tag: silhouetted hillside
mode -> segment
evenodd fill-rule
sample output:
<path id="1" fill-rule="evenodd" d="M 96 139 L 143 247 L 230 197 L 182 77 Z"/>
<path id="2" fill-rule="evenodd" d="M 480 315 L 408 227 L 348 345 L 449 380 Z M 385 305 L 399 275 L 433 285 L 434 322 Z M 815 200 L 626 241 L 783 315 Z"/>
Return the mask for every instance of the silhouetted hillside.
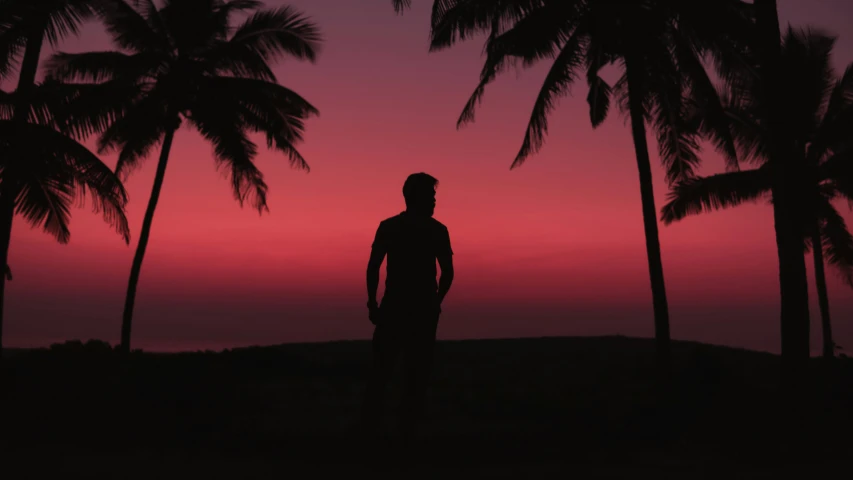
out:
<path id="1" fill-rule="evenodd" d="M 674 343 L 676 371 L 672 389 L 658 390 L 653 380 L 654 346 L 652 340 L 615 337 L 440 341 L 437 353 L 431 416 L 420 460 L 440 472 L 464 464 L 474 469 L 467 474 L 497 472 L 547 473 L 587 471 L 617 477 L 645 471 L 691 472 L 691 478 L 728 476 L 735 473 L 791 471 L 785 460 L 809 465 L 809 472 L 843 462 L 852 445 L 853 361 L 843 358 L 829 365 L 816 361 L 803 399 L 786 401 L 778 388 L 776 355 L 684 342 Z M 43 478 L 47 475 L 80 473 L 105 478 L 282 478 L 300 465 L 315 464 L 312 469 L 358 469 L 379 455 L 399 456 L 394 442 L 367 442 L 348 433 L 360 405 L 369 355 L 366 341 L 245 348 L 224 351 L 172 354 L 135 353 L 124 362 L 117 353 L 98 342 L 12 352 L 4 362 L 3 449 L 12 460 L 5 465 L 24 473 L 10 478 Z"/>

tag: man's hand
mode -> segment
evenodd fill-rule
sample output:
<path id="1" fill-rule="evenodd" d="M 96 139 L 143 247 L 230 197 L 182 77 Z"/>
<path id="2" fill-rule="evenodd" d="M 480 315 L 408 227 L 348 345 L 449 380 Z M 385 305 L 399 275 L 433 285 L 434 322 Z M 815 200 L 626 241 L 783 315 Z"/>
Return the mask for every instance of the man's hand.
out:
<path id="1" fill-rule="evenodd" d="M 372 301 L 367 304 L 369 311 L 369 320 L 374 326 L 379 324 L 380 318 L 380 309 L 375 301 Z"/>

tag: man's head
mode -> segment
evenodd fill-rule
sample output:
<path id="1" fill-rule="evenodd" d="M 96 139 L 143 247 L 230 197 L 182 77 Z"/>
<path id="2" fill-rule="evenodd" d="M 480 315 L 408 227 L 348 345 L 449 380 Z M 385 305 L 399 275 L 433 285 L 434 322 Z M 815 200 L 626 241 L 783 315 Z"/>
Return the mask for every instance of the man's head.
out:
<path id="1" fill-rule="evenodd" d="M 407 210 L 412 213 L 420 214 L 429 216 L 433 215 L 436 203 L 435 196 L 438 180 L 427 174 L 422 172 L 410 175 L 406 180 L 403 187 L 403 194 L 405 199 Z"/>

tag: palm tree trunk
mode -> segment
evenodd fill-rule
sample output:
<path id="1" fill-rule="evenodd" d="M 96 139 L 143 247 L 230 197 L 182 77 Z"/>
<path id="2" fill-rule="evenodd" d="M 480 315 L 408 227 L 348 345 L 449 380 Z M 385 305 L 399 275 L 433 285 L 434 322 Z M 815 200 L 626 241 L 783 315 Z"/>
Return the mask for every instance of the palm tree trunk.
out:
<path id="1" fill-rule="evenodd" d="M 773 199 L 774 218 L 779 266 L 781 305 L 781 339 L 783 371 L 789 379 L 793 379 L 797 373 L 802 372 L 810 356 L 808 289 L 806 274 L 805 257 L 802 241 L 805 232 L 801 230 L 803 216 L 802 203 L 798 201 L 799 180 L 793 159 L 794 146 L 789 144 L 783 125 L 779 123 L 785 103 L 779 84 L 778 62 L 781 56 L 781 38 L 776 0 L 755 0 L 756 17 L 762 86 L 767 99 L 765 103 L 766 109 L 762 114 L 768 125 L 771 161 L 775 166 L 771 191 Z"/>
<path id="2" fill-rule="evenodd" d="M 160 195 L 170 151 L 176 128 L 171 128 L 166 132 L 163 142 L 156 172 L 152 191 L 145 214 L 137 248 L 135 254 L 131 270 L 123 314 L 120 349 L 122 353 L 129 353 L 133 310 L 135 301 L 137 287 L 143 261 L 149 237 L 154 214 Z"/>
<path id="3" fill-rule="evenodd" d="M 628 77 L 629 102 L 632 131 L 639 174 L 641 198 L 647 255 L 653 300 L 656 354 L 659 371 L 664 377 L 669 375 L 671 364 L 671 354 L 669 316 L 658 231 L 657 212 L 655 205 L 652 178 L 651 165 L 646 136 L 642 96 L 637 77 L 638 67 L 630 54 L 626 58 L 626 73 Z"/>
<path id="4" fill-rule="evenodd" d="M 39 58 L 43 43 L 43 36 L 44 28 L 36 25 L 27 39 L 18 82 L 15 93 L 13 120 L 18 124 L 27 122 L 30 102 L 29 95 L 34 85 L 38 70 Z M 8 267 L 8 254 L 14 217 L 15 201 L 18 192 L 16 186 L 5 183 L 0 190 L 0 264 L 4 269 Z M 3 355 L 3 325 L 4 319 L 6 274 L 0 278 L 0 360 Z M 6 183 L 12 180 L 7 177 Z"/>
<path id="5" fill-rule="evenodd" d="M 818 295 L 821 318 L 823 347 L 823 356 L 827 358 L 833 358 L 835 348 L 832 336 L 828 295 L 825 273 L 821 236 L 819 228 L 817 225 L 813 228 L 811 239 L 813 250 L 813 255 L 815 274 L 815 281 Z"/>
<path id="6" fill-rule="evenodd" d="M 0 195 L 0 265 L 8 265 L 8 253 L 10 242 L 15 206 L 10 195 Z M 0 361 L 2 361 L 3 347 L 3 310 L 5 303 L 5 291 L 6 277 L 4 274 L 0 280 Z"/>
<path id="7" fill-rule="evenodd" d="M 31 33 L 27 38 L 25 51 L 21 66 L 19 79 L 16 90 L 15 106 L 14 117 L 16 121 L 22 122 L 26 122 L 28 117 L 27 112 L 30 102 L 29 94 L 35 84 L 38 68 L 40 55 L 43 44 L 43 39 L 45 27 L 41 25 L 37 25 L 33 29 Z"/>

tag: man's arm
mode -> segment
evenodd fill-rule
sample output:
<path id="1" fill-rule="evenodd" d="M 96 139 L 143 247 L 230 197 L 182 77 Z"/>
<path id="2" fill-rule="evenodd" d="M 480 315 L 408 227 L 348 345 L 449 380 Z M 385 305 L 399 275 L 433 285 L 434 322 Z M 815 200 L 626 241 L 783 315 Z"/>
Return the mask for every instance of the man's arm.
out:
<path id="1" fill-rule="evenodd" d="M 443 228 L 437 255 L 436 256 L 441 270 L 438 287 L 438 297 L 439 305 L 441 305 L 451 286 L 454 276 L 453 260 L 452 259 L 453 254 L 450 242 L 449 233 L 446 228 Z"/>
<path id="2" fill-rule="evenodd" d="M 371 251 L 371 253 L 367 268 L 367 276 L 368 306 L 377 306 L 377 293 L 380 276 L 380 269 L 386 253 L 384 248 L 374 245 Z"/>
<path id="3" fill-rule="evenodd" d="M 452 284 L 454 276 L 454 270 L 451 252 L 446 254 L 438 255 L 437 257 L 441 271 L 440 274 L 438 289 L 438 296 L 439 306 L 442 303 Z"/>
<path id="4" fill-rule="evenodd" d="M 383 227 L 385 223 L 380 223 L 375 235 L 367 268 L 367 275 L 368 307 L 372 309 L 377 306 L 377 293 L 380 275 L 381 266 L 388 249 L 387 242 L 387 229 Z"/>

